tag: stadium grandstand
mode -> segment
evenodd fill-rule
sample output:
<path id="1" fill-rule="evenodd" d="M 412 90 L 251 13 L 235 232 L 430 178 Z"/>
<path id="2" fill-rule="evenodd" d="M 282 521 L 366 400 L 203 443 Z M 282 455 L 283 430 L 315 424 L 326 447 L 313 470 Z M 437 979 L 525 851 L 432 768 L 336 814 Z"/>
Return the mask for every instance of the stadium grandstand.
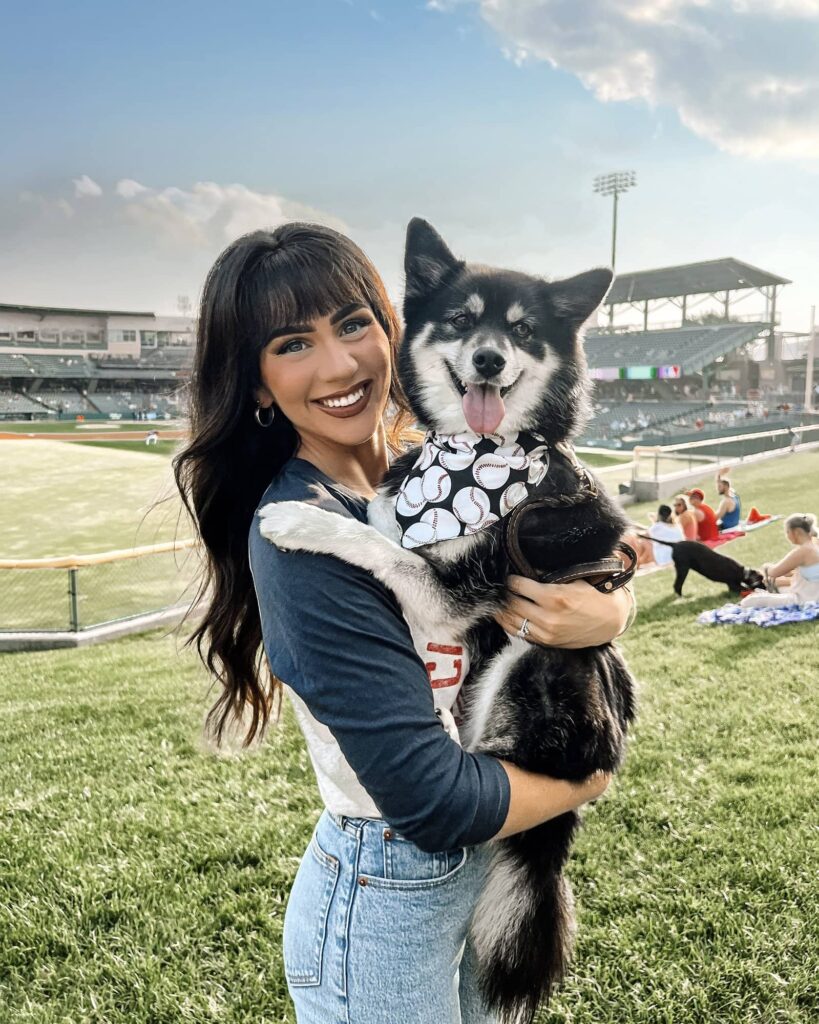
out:
<path id="1" fill-rule="evenodd" d="M 191 317 L 158 315 L 154 313 L 8 305 L 0 304 L 0 420 L 77 419 L 168 419 L 185 415 L 185 388 L 192 364 L 195 326 Z"/>
<path id="2" fill-rule="evenodd" d="M 737 430 L 781 427 L 814 420 L 804 403 L 807 337 L 779 330 L 777 296 L 789 280 L 732 258 L 716 260 L 618 275 L 600 312 L 598 325 L 586 332 L 585 347 L 591 375 L 595 382 L 594 415 L 582 439 L 585 443 L 627 447 L 714 436 Z M 675 320 L 657 323 L 658 312 L 674 310 Z M 740 303 L 753 305 L 753 312 L 736 312 Z"/>
<path id="3" fill-rule="evenodd" d="M 599 313 L 599 323 L 587 331 L 585 345 L 594 388 L 595 414 L 581 439 L 584 443 L 628 448 L 638 444 L 664 444 L 768 427 L 773 428 L 815 421 L 805 403 L 807 337 L 780 329 L 777 300 L 788 279 L 731 258 L 618 275 Z M 112 310 L 92 310 L 0 304 L 0 420 L 78 419 L 164 419 L 185 416 L 186 387 L 193 360 L 195 325 L 190 317 Z"/>

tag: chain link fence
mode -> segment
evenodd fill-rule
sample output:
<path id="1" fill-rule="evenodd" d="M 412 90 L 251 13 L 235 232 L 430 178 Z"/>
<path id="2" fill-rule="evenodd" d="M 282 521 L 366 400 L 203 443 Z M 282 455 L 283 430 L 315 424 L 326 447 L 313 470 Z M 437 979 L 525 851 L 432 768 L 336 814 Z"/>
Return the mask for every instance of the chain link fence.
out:
<path id="1" fill-rule="evenodd" d="M 189 604 L 196 594 L 196 580 L 201 570 L 200 552 L 193 539 L 86 556 L 71 556 L 56 559 L 0 560 L 0 635 L 21 632 L 75 632 Z"/>

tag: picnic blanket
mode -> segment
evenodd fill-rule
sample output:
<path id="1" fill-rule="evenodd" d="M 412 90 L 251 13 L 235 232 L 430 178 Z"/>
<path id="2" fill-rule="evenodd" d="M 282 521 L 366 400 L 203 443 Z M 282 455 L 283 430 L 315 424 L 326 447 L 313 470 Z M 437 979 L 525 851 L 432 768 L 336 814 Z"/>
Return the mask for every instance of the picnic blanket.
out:
<path id="1" fill-rule="evenodd" d="M 745 535 L 745 530 L 741 529 L 729 530 L 720 533 L 716 539 L 703 541 L 703 543 L 710 548 L 714 548 L 739 538 Z"/>
<path id="2" fill-rule="evenodd" d="M 740 522 L 739 525 L 740 529 L 746 533 L 766 526 L 773 522 L 778 521 L 784 518 L 784 516 L 780 514 L 775 515 L 771 515 L 767 518 L 760 521 L 751 522 L 751 521 Z"/>
<path id="3" fill-rule="evenodd" d="M 808 602 L 801 605 L 794 605 L 772 608 L 743 608 L 736 604 L 727 604 L 718 609 L 702 612 L 696 621 L 704 625 L 753 625 L 767 628 L 789 623 L 819 620 L 819 602 Z"/>

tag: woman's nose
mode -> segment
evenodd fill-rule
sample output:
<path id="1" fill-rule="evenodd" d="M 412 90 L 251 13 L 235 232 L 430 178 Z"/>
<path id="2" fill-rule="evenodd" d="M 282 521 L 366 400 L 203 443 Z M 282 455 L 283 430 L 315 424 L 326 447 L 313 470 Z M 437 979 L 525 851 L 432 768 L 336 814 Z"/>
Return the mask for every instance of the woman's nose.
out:
<path id="1" fill-rule="evenodd" d="M 344 380 L 349 379 L 357 370 L 358 362 L 348 343 L 336 338 L 329 342 L 324 351 L 322 361 L 323 375 L 327 381 Z"/>

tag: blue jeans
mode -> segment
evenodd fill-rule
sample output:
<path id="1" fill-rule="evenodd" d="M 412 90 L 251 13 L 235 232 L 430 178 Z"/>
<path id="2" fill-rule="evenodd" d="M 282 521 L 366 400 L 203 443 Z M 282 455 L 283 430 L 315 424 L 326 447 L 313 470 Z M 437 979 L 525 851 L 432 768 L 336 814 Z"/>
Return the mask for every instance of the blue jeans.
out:
<path id="1" fill-rule="evenodd" d="M 283 942 L 285 974 L 299 1024 L 393 1024 L 400 1020 L 416 1024 L 491 1024 L 496 1019 L 483 1008 L 476 986 L 471 947 L 467 939 L 468 924 L 481 887 L 488 861 L 486 845 L 451 850 L 443 853 L 426 853 L 390 828 L 384 820 L 334 816 L 325 810 L 321 815 L 297 873 L 286 909 Z"/>

